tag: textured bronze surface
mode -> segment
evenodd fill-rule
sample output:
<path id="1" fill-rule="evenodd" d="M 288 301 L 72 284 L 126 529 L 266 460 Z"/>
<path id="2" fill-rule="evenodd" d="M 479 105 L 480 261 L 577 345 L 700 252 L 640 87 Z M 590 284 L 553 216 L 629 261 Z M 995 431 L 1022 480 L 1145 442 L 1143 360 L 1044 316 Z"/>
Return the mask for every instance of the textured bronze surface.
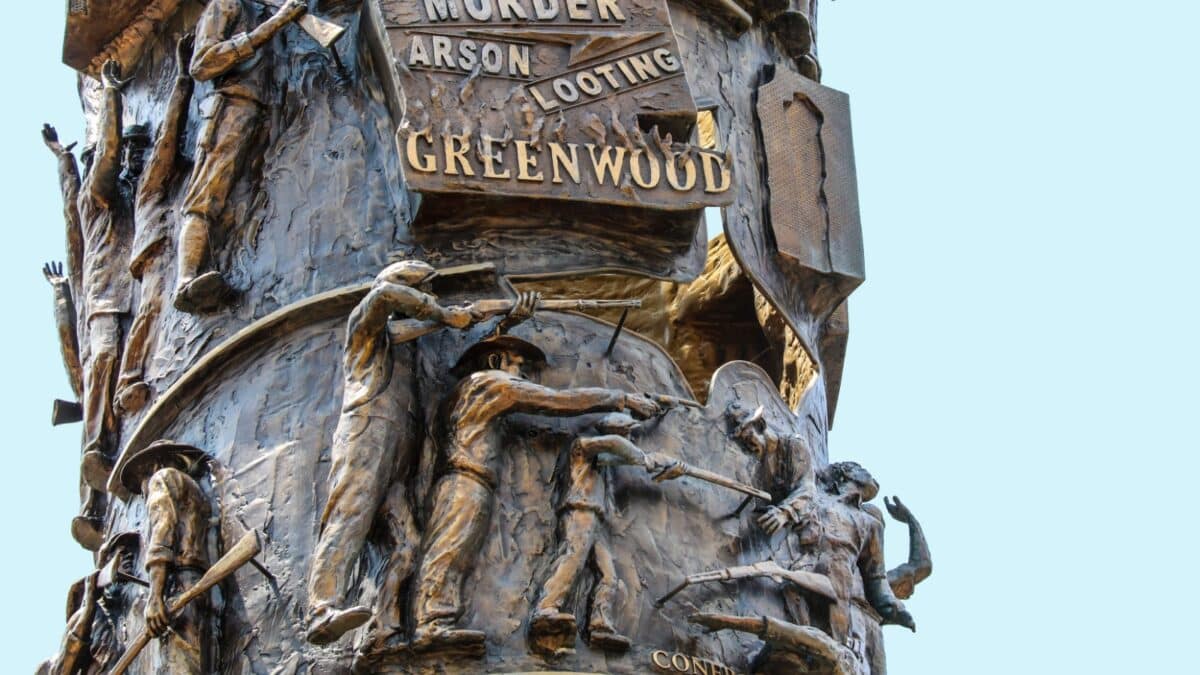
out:
<path id="1" fill-rule="evenodd" d="M 886 510 L 909 529 L 909 560 L 888 571 L 882 558 L 883 509 L 875 507 L 878 483 L 859 465 L 830 461 L 829 438 L 849 335 L 847 297 L 864 277 L 846 96 L 816 83 L 815 2 L 696 0 L 246 0 L 89 2 L 68 4 L 66 58 L 78 71 L 87 132 L 82 148 L 44 127 L 64 202 L 66 261 L 44 265 L 70 395 L 54 404 L 56 425 L 82 421 L 79 508 L 70 531 L 96 562 L 69 591 L 64 641 L 40 673 L 614 673 L 782 673 L 885 675 L 882 626 L 916 624 L 904 603 L 933 570 L 927 536 L 906 503 L 884 498 Z M 725 229 L 708 243 L 701 222 Z"/>

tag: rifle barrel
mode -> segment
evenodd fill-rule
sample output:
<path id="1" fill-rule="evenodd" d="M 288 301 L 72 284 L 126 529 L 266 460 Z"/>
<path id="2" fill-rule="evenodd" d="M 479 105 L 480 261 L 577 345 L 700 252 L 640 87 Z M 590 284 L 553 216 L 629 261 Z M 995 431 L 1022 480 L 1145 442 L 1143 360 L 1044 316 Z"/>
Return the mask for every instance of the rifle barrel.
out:
<path id="1" fill-rule="evenodd" d="M 684 463 L 684 474 L 720 486 L 728 488 L 770 502 L 771 494 L 713 472 L 697 468 Z"/>

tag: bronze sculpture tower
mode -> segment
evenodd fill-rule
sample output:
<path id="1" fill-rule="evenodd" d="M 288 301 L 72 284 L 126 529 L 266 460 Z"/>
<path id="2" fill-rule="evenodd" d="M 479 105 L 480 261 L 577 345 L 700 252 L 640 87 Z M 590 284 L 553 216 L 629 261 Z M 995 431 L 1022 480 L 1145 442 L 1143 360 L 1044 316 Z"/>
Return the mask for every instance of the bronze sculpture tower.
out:
<path id="1" fill-rule="evenodd" d="M 884 517 L 875 476 L 828 447 L 848 335 L 847 297 L 865 278 L 847 95 L 820 84 L 813 0 L 70 0 L 63 60 L 77 70 L 88 132 L 77 154 L 46 125 L 64 199 L 68 261 L 47 264 L 65 365 L 76 400 L 55 402 L 55 424 L 81 423 L 81 509 L 70 530 L 98 566 L 71 589 L 62 649 L 42 666 L 45 673 L 823 673 L 884 675 L 883 625 L 916 626 L 903 601 L 932 570 L 923 531 L 899 499 L 884 505 L 910 531 L 912 556 L 889 571 L 883 557 Z"/>

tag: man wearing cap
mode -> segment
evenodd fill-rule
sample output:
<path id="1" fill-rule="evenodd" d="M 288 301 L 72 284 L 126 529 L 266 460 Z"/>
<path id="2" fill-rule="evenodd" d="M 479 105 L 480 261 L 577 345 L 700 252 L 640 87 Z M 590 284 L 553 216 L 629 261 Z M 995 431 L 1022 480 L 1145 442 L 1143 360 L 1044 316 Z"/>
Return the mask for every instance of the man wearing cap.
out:
<path id="1" fill-rule="evenodd" d="M 209 0 L 197 26 L 194 53 L 190 71 L 195 81 L 213 81 L 213 94 L 200 105 L 203 120 L 198 140 L 194 167 L 182 205 L 183 223 L 178 244 L 178 273 L 174 304 L 177 309 L 192 313 L 214 309 L 228 296 L 231 290 L 222 274 L 216 270 L 197 276 L 209 253 L 212 226 L 221 215 L 259 132 L 264 109 L 268 102 L 271 65 L 266 45 L 285 27 L 305 14 L 307 7 L 305 0 L 287 0 L 275 13 L 260 24 L 259 19 L 266 5 L 248 0 Z"/>
<path id="2" fill-rule="evenodd" d="M 208 536 L 211 509 L 209 500 L 195 478 L 206 466 L 207 455 L 199 448 L 167 440 L 159 440 L 129 457 L 120 470 L 120 482 L 132 494 L 141 494 L 145 496 L 149 531 L 146 540 L 146 568 L 150 583 L 145 614 L 146 627 L 154 636 L 163 636 L 160 659 L 163 672 L 200 674 L 210 672 L 208 598 L 203 596 L 193 601 L 173 618 L 168 613 L 168 600 L 195 584 L 209 567 Z"/>
<path id="3" fill-rule="evenodd" d="M 546 357 L 539 347 L 513 336 L 500 335 L 475 343 L 464 353 L 452 371 L 461 378 L 445 404 L 445 437 L 441 439 L 447 467 L 434 489 L 433 511 L 424 535 L 422 559 L 414 584 L 414 629 L 411 647 L 419 652 L 447 648 L 480 654 L 486 637 L 483 633 L 454 627 L 463 613 L 462 586 L 480 551 L 489 523 L 503 445 L 500 422 L 511 413 L 575 417 L 586 413 L 627 411 L 640 420 L 661 412 L 651 397 L 600 388 L 554 389 L 532 383 L 522 375 L 523 368 L 544 365 Z"/>
<path id="4" fill-rule="evenodd" d="M 399 624 L 398 586 L 410 573 L 412 552 L 417 536 L 409 504 L 404 471 L 415 463 L 417 448 L 413 372 L 416 338 L 447 326 L 463 330 L 485 317 L 470 307 L 443 307 L 428 291 L 437 271 L 422 261 L 402 261 L 385 268 L 349 317 L 343 364 L 343 406 L 333 440 L 328 500 L 324 509 L 308 582 L 309 623 L 308 641 L 326 645 L 369 620 L 372 612 L 363 606 L 346 607 L 354 569 L 376 517 L 383 507 L 382 517 L 396 542 L 389 559 L 378 603 L 380 610 L 371 642 L 386 640 Z M 509 316 L 516 320 L 531 313 L 536 296 L 523 296 Z"/>
<path id="5" fill-rule="evenodd" d="M 590 600 L 586 637 L 591 647 L 608 651 L 627 651 L 631 642 L 615 629 L 610 614 L 620 585 L 609 544 L 606 523 L 611 511 L 606 467 L 617 465 L 641 466 L 658 481 L 681 476 L 680 463 L 660 453 L 646 453 L 629 438 L 640 430 L 639 423 L 627 414 L 614 413 L 605 416 L 593 426 L 598 435 L 576 438 L 568 452 L 567 462 L 560 474 L 560 500 L 557 508 L 559 536 L 557 553 L 530 622 L 530 636 L 536 648 L 554 654 L 572 647 L 577 626 L 574 613 L 562 611 L 584 568 L 590 561 L 595 571 L 595 581 Z"/>
<path id="6" fill-rule="evenodd" d="M 38 670 L 39 675 L 72 675 L 76 673 L 101 673 L 107 671 L 122 651 L 117 641 L 117 627 L 113 617 L 124 609 L 120 579 L 106 577 L 103 569 L 113 562 L 115 571 L 132 574 L 133 561 L 140 547 L 140 537 L 137 532 L 123 532 L 110 538 L 99 550 L 97 570 L 73 584 L 68 594 L 66 629 L 59 652 L 54 658 L 43 663 Z"/>
<path id="7" fill-rule="evenodd" d="M 871 673 L 886 672 L 880 624 L 893 623 L 915 630 L 915 623 L 901 601 L 896 598 L 888 582 L 883 553 L 883 515 L 876 506 L 867 503 L 878 494 L 879 485 L 863 467 L 853 462 L 840 462 L 828 466 L 816 475 L 817 491 L 814 495 L 806 485 L 778 506 L 770 508 L 758 522 L 771 535 L 785 526 L 796 529 L 801 552 L 791 566 L 795 569 L 823 573 L 831 580 L 839 599 L 828 607 L 827 627 L 831 636 L 854 651 L 860 659 L 869 664 Z M 803 605 L 791 605 L 793 619 L 802 624 L 826 624 L 826 617 L 805 616 L 810 609 Z"/>
<path id="8" fill-rule="evenodd" d="M 74 297 L 84 318 L 81 338 L 83 385 L 84 449 L 83 475 L 89 487 L 104 491 L 116 444 L 117 425 L 113 404 L 121 345 L 120 317 L 130 311 L 132 280 L 127 271 L 131 241 L 128 187 L 137 181 L 148 136 L 143 125 L 122 132 L 122 89 L 129 81 L 121 79 L 121 64 L 109 60 L 102 68 L 101 106 L 98 123 L 98 140 L 90 162 L 85 160 L 85 173 L 81 184 L 76 184 L 68 149 L 62 148 L 52 127 L 43 128 L 44 140 L 58 158 L 64 201 L 77 194 L 74 211 L 67 203 L 69 264 L 72 272 L 81 274 L 80 293 Z M 78 254 L 74 250 L 75 229 L 78 234 Z"/>
<path id="9" fill-rule="evenodd" d="M 172 234 L 175 213 L 168 202 L 177 184 L 176 177 L 180 162 L 178 146 L 186 124 L 194 83 L 188 73 L 192 49 L 192 36 L 186 35 L 176 45 L 176 77 L 164 118 L 143 175 L 138 183 L 134 208 L 134 228 L 132 252 L 128 265 L 131 276 L 141 283 L 139 304 L 126 341 L 117 383 L 115 405 L 121 413 L 135 413 L 142 409 L 149 399 L 150 388 L 144 381 L 144 368 L 154 340 L 153 330 L 161 313 L 167 274 L 162 255 Z"/>

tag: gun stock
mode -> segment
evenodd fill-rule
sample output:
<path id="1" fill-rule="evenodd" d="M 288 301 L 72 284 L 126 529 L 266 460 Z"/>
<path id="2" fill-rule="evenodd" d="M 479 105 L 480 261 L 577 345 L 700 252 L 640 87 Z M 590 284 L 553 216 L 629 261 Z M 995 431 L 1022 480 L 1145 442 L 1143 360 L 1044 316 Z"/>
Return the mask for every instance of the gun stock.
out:
<path id="1" fill-rule="evenodd" d="M 202 596 L 249 561 L 260 552 L 261 546 L 257 531 L 251 530 L 232 548 L 205 573 L 200 580 L 177 598 L 168 609 L 169 616 L 173 619 L 191 602 Z M 123 656 L 110 673 L 110 675 L 123 675 L 153 637 L 148 630 L 143 630 L 128 648 Z"/>

